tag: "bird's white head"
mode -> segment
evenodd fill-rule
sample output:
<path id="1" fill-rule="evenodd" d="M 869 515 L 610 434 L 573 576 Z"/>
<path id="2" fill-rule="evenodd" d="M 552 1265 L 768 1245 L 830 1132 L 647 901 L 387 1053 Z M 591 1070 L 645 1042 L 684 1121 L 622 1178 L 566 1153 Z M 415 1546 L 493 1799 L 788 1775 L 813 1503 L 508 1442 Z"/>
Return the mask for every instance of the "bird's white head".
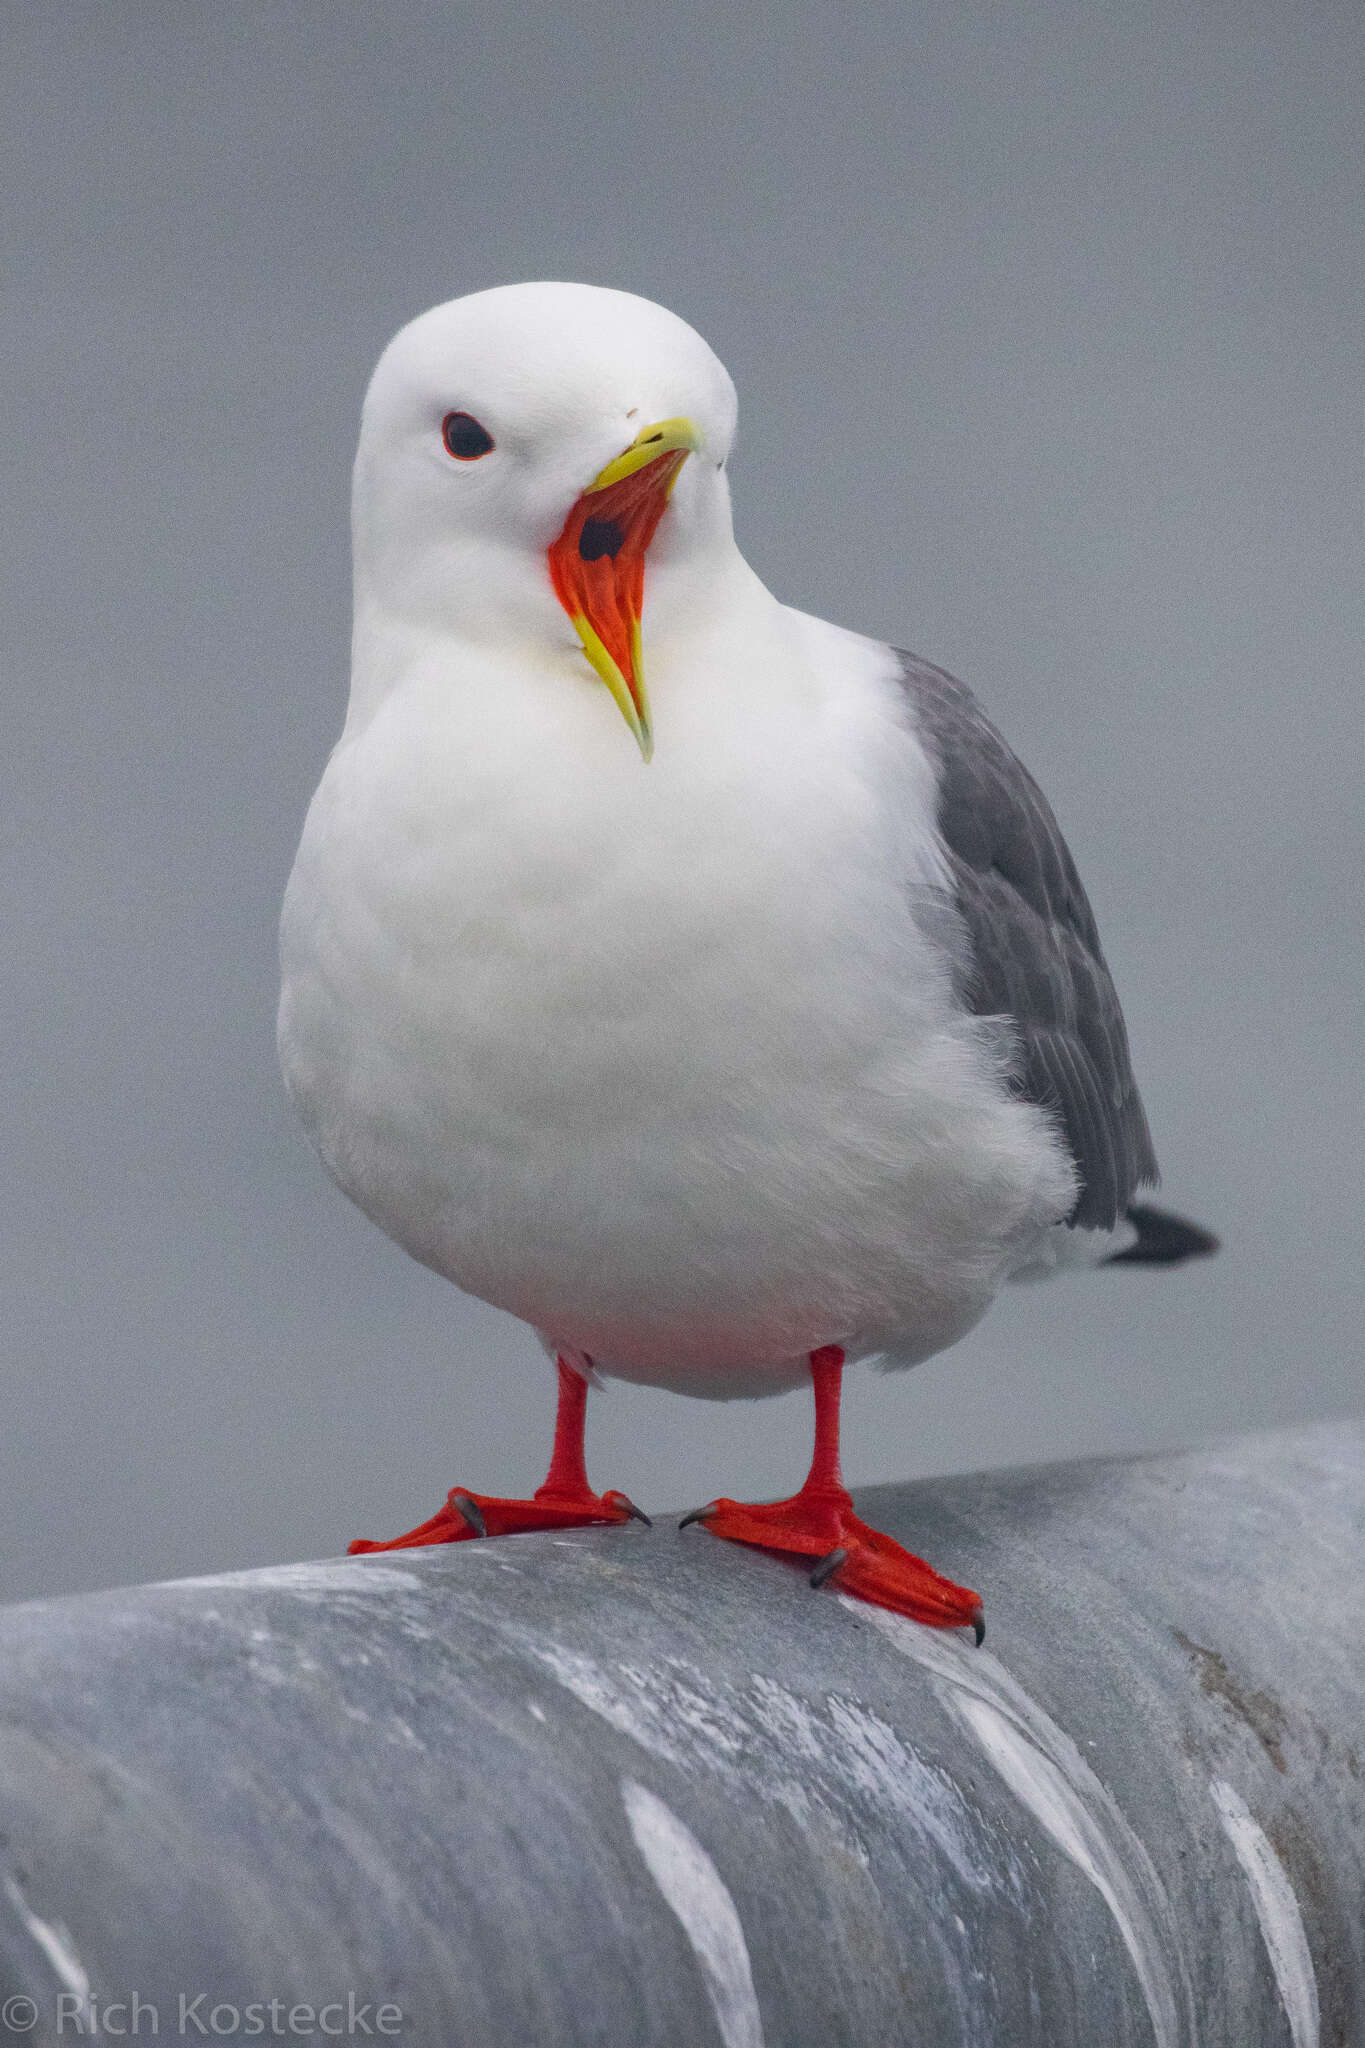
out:
<path id="1" fill-rule="evenodd" d="M 701 337 L 674 313 L 633 295 L 573 283 L 523 283 L 474 294 L 426 311 L 399 332 L 379 360 L 365 402 L 354 479 L 353 522 L 358 627 L 375 612 L 402 626 L 589 663 L 613 695 L 647 760 L 653 745 L 640 642 L 647 575 L 651 630 L 686 612 L 735 556 L 725 464 L 733 438 L 737 403 L 729 375 Z"/>

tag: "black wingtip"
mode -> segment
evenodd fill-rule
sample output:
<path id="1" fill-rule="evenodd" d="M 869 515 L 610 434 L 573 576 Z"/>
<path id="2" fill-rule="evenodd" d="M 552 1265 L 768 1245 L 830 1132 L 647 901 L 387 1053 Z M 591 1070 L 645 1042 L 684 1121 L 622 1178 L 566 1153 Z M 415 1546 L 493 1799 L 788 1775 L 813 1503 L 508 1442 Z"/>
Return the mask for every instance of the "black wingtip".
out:
<path id="1" fill-rule="evenodd" d="M 1137 1242 L 1108 1259 L 1105 1263 L 1174 1264 L 1193 1258 L 1210 1256 L 1220 1250 L 1220 1241 L 1215 1235 L 1191 1221 L 1150 1205 L 1134 1203 L 1127 1211 L 1127 1220 L 1138 1230 Z"/>

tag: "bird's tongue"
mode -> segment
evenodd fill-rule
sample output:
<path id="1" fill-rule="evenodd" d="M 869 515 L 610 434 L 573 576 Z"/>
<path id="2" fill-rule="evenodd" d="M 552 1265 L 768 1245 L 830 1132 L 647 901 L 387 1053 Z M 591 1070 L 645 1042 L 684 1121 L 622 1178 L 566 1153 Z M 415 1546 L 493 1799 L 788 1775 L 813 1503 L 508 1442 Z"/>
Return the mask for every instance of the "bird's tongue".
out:
<path id="1" fill-rule="evenodd" d="M 585 492 L 574 504 L 561 532 L 547 552 L 555 592 L 578 633 L 589 661 L 607 686 L 631 728 L 647 761 L 652 753 L 652 732 L 640 650 L 645 556 L 688 450 L 673 448 L 615 482 Z"/>

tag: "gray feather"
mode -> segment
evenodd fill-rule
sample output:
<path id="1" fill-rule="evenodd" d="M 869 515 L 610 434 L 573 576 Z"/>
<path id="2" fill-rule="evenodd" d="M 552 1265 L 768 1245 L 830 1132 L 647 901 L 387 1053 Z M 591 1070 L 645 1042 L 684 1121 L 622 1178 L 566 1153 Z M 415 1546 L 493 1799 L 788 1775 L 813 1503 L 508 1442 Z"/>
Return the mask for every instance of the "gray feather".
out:
<path id="1" fill-rule="evenodd" d="M 974 1015 L 1008 1019 L 1013 1047 L 1011 1082 L 1019 1096 L 1050 1110 L 1082 1183 L 1069 1223 L 1084 1228 L 1111 1228 L 1125 1213 L 1137 1187 L 1157 1181 L 1157 1167 L 1147 1122 L 1132 1072 L 1126 1028 L 1087 897 L 1048 801 L 963 683 L 911 654 L 899 655 L 915 727 L 938 773 L 938 829 L 948 854 L 957 913 L 968 942 L 958 949 L 958 993 Z"/>

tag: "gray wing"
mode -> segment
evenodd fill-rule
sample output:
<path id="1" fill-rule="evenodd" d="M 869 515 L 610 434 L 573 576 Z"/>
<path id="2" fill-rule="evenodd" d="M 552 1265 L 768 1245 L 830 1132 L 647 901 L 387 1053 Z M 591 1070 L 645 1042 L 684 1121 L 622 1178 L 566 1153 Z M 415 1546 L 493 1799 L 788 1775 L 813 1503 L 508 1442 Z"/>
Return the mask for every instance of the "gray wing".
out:
<path id="1" fill-rule="evenodd" d="M 1137 1186 L 1158 1179 L 1152 1140 L 1131 1068 L 1126 1028 L 1090 906 L 1066 844 L 1046 798 L 963 684 L 911 654 L 899 655 L 917 732 L 938 770 L 938 827 L 949 857 L 958 914 L 969 942 L 958 990 L 973 1014 L 1008 1018 L 1013 1042 L 1012 1083 L 1020 1097 L 1050 1109 L 1077 1167 L 1082 1187 L 1068 1222 L 1077 1227 L 1110 1228 L 1125 1214 Z"/>

